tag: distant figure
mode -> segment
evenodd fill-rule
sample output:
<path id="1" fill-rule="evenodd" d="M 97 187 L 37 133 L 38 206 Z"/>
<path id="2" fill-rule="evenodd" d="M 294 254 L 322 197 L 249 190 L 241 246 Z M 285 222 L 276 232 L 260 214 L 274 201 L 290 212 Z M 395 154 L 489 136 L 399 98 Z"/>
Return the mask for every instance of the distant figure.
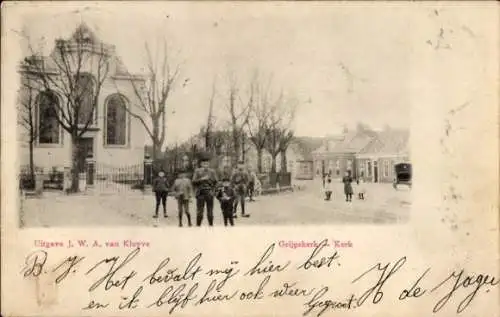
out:
<path id="1" fill-rule="evenodd" d="M 188 173 L 186 171 L 182 171 L 178 176 L 174 183 L 173 188 L 178 204 L 178 209 L 179 227 L 183 226 L 182 218 L 184 213 L 186 215 L 188 222 L 188 226 L 191 227 L 192 225 L 191 218 L 189 210 L 189 206 L 190 200 L 193 194 L 193 190 L 192 186 L 191 181 L 188 177 Z"/>
<path id="2" fill-rule="evenodd" d="M 158 218 L 159 207 L 161 202 L 163 208 L 163 214 L 165 218 L 169 217 L 167 215 L 166 202 L 168 194 L 168 181 L 163 171 L 159 171 L 158 176 L 153 181 L 153 191 L 155 192 L 156 202 L 155 214 L 154 214 L 153 218 Z"/>
<path id="3" fill-rule="evenodd" d="M 234 204 L 233 217 L 237 219 L 237 208 L 239 203 L 241 203 L 241 213 L 242 217 L 249 217 L 251 216 L 245 213 L 245 201 L 249 180 L 249 176 L 245 169 L 244 163 L 240 161 L 236 170 L 232 173 L 231 178 L 231 182 L 236 194 L 236 198 Z"/>
<path id="4" fill-rule="evenodd" d="M 324 187 L 325 199 L 325 201 L 329 201 L 331 200 L 332 190 L 331 178 L 328 178 Z"/>
<path id="5" fill-rule="evenodd" d="M 346 198 L 346 202 L 351 202 L 352 200 L 353 191 L 352 184 L 353 181 L 351 177 L 349 172 L 346 172 L 344 177 L 343 177 L 342 181 L 344 184 L 344 191 Z"/>
<path id="6" fill-rule="evenodd" d="M 357 180 L 359 181 L 358 190 L 358 197 L 360 200 L 364 200 L 365 199 L 365 195 L 366 191 L 365 182 L 363 178 L 361 180 Z"/>
<path id="7" fill-rule="evenodd" d="M 254 198 L 255 186 L 257 178 L 256 173 L 252 170 L 250 170 L 248 187 L 248 191 L 249 201 L 252 202 L 254 201 L 253 196 Z"/>
<path id="8" fill-rule="evenodd" d="M 213 226 L 213 208 L 214 200 L 215 188 L 218 182 L 217 177 L 215 170 L 209 168 L 209 160 L 210 160 L 208 156 L 204 156 L 201 160 L 201 167 L 196 169 L 194 173 L 192 183 L 195 188 L 196 192 L 197 216 L 197 226 L 201 226 L 203 219 L 204 214 L 204 210 L 205 204 L 207 209 L 207 217 L 209 226 Z"/>
<path id="9" fill-rule="evenodd" d="M 222 180 L 222 185 L 219 189 L 217 193 L 217 199 L 219 200 L 223 216 L 224 222 L 224 226 L 228 226 L 228 222 L 232 226 L 234 226 L 233 211 L 234 202 L 236 197 L 236 194 L 228 177 Z"/>

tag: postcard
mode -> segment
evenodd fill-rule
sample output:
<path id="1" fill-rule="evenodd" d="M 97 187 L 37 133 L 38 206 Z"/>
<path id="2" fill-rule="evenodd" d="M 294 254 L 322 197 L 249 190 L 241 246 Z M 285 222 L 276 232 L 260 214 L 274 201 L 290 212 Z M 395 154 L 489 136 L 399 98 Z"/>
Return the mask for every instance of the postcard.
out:
<path id="1" fill-rule="evenodd" d="M 321 2 L 143 1 L 14 2 L 2 3 L 2 122 L 1 295 L 3 316 L 336 316 L 409 317 L 432 316 L 499 317 L 499 159 L 498 152 L 499 12 L 496 2 Z"/>

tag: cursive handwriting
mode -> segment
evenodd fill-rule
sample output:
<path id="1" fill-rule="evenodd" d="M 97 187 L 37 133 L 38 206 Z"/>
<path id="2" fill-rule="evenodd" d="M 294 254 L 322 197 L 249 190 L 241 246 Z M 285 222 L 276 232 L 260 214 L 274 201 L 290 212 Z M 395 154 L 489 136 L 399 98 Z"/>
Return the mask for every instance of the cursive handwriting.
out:
<path id="1" fill-rule="evenodd" d="M 391 266 L 390 262 L 382 266 L 382 264 L 378 263 L 368 270 L 352 281 L 352 283 L 355 283 L 367 274 L 375 270 L 381 273 L 376 284 L 368 289 L 357 301 L 358 306 L 363 305 L 366 300 L 375 292 L 372 302 L 374 304 L 378 304 L 383 297 L 384 293 L 382 292 L 382 288 L 389 278 L 393 275 L 404 265 L 406 261 L 406 257 L 401 257 L 396 263 Z"/>
<path id="2" fill-rule="evenodd" d="M 175 267 L 171 258 L 167 256 L 147 269 L 145 275 L 143 271 L 136 272 L 137 264 L 133 262 L 139 255 L 141 249 L 137 248 L 125 255 L 101 258 L 98 262 L 89 262 L 88 258 L 80 255 L 67 256 L 55 261 L 45 250 L 39 250 L 29 253 L 24 262 L 21 278 L 44 276 L 52 279 L 51 284 L 59 284 L 81 272 L 90 277 L 92 284 L 88 289 L 89 293 L 100 290 L 92 294 L 81 309 L 86 311 L 112 309 L 123 311 L 164 308 L 170 314 L 191 307 L 206 305 L 231 305 L 243 302 L 253 303 L 288 298 L 301 300 L 304 306 L 303 316 L 321 316 L 335 311 L 356 309 L 369 302 L 376 304 L 386 302 L 393 304 L 417 299 L 440 293 L 429 309 L 437 314 L 458 297 L 456 311 L 462 314 L 480 294 L 486 294 L 499 284 L 498 278 L 491 275 L 466 273 L 464 268 L 452 272 L 438 284 L 429 285 L 429 274 L 431 267 L 421 271 L 414 277 L 406 278 L 406 287 L 394 289 L 397 278 L 393 278 L 408 263 L 405 256 L 394 261 L 377 263 L 352 280 L 348 277 L 352 284 L 364 284 L 355 286 L 360 292 L 345 291 L 345 285 L 336 285 L 335 292 L 325 281 L 332 278 L 331 283 L 335 283 L 338 265 L 340 271 L 339 255 L 336 250 L 327 248 L 327 240 L 322 240 L 307 256 L 292 264 L 292 260 L 273 261 L 275 243 L 267 246 L 248 271 L 240 271 L 241 265 L 237 259 L 228 264 L 205 267 L 202 262 L 203 254 L 199 252 L 181 267 Z M 273 279 L 271 284 L 271 276 L 289 277 L 294 275 L 293 269 L 302 270 L 306 275 L 303 280 Z M 322 285 L 314 284 L 316 274 L 323 268 L 329 271 L 328 277 L 323 275 Z M 384 288 L 394 290 L 395 295 L 385 294 Z M 46 275 L 49 266 L 54 274 Z M 254 285 L 250 287 L 241 287 L 244 285 Z M 351 273 L 348 271 L 337 274 Z"/>
<path id="3" fill-rule="evenodd" d="M 454 281 L 452 288 L 446 295 L 437 302 L 433 309 L 433 313 L 440 311 L 460 288 L 466 289 L 472 287 L 472 291 L 460 302 L 457 308 L 457 313 L 461 313 L 468 307 L 482 287 L 492 286 L 491 287 L 498 285 L 498 280 L 491 276 L 482 274 L 474 275 L 466 275 L 463 269 L 457 273 L 456 271 L 452 272 L 448 277 L 430 291 L 433 292 L 449 281 Z M 489 292 L 488 288 L 485 292 Z"/>
<path id="4" fill-rule="evenodd" d="M 85 257 L 75 256 L 71 256 L 67 258 L 62 262 L 54 269 L 53 268 L 53 272 L 55 272 L 62 268 L 66 267 L 64 271 L 56 278 L 55 282 L 58 284 L 64 280 L 69 274 L 70 272 L 72 273 L 76 273 L 76 265 L 82 261 Z"/>
<path id="5" fill-rule="evenodd" d="M 183 283 L 176 287 L 171 285 L 167 287 L 159 297 L 151 304 L 146 307 L 148 308 L 153 307 L 160 307 L 164 305 L 171 305 L 169 312 L 170 315 L 178 308 L 185 308 L 189 302 L 193 301 L 197 297 L 194 293 L 198 287 L 198 283 L 195 283 L 186 293 L 187 283 Z"/>
<path id="6" fill-rule="evenodd" d="M 22 271 L 24 277 L 26 278 L 30 276 L 37 277 L 43 272 L 44 266 L 47 260 L 47 252 L 43 250 L 38 250 L 31 253 L 26 257 L 25 261 L 25 265 Z"/>
<path id="7" fill-rule="evenodd" d="M 170 258 L 167 258 L 161 261 L 161 262 L 158 266 L 153 273 L 149 274 L 143 281 L 149 280 L 148 281 L 150 285 L 157 283 L 166 283 L 171 281 L 178 282 L 190 280 L 194 280 L 197 274 L 202 271 L 201 267 L 198 263 L 202 255 L 203 254 L 199 253 L 189 262 L 185 269 L 183 273 L 177 273 L 178 269 L 177 268 L 171 269 L 167 269 L 165 273 L 162 276 L 160 273 L 163 268 L 165 268 L 170 261 Z"/>
<path id="8" fill-rule="evenodd" d="M 212 280 L 204 294 L 201 297 L 199 301 L 197 301 L 197 305 L 205 303 L 217 302 L 224 301 L 229 301 L 233 299 L 236 295 L 237 291 L 234 292 L 230 295 L 221 293 L 221 291 L 225 283 L 219 282 L 218 284 L 216 279 Z"/>
<path id="9" fill-rule="evenodd" d="M 328 240 L 326 239 L 319 243 L 318 245 L 312 252 L 306 260 L 306 261 L 299 266 L 298 269 L 302 269 L 307 270 L 311 268 L 320 268 L 325 266 L 330 268 L 334 260 L 338 260 L 339 256 L 336 250 L 332 255 L 326 257 L 322 257 L 319 259 L 317 258 L 322 249 L 328 246 Z"/>
<path id="10" fill-rule="evenodd" d="M 103 309 L 106 308 L 109 306 L 109 303 L 105 304 L 100 303 L 95 301 L 96 300 L 92 300 L 81 310 Z"/>
<path id="11" fill-rule="evenodd" d="M 137 256 L 141 249 L 137 248 L 127 255 L 127 256 L 121 263 L 117 265 L 117 263 L 120 257 L 114 257 L 105 259 L 99 262 L 93 267 L 88 271 L 87 271 L 85 275 L 89 274 L 102 264 L 112 263 L 109 268 L 108 272 L 89 287 L 89 292 L 93 291 L 98 287 L 105 281 L 105 291 L 109 290 L 114 287 L 119 287 L 123 290 L 127 284 L 128 281 L 138 273 L 133 270 L 127 275 L 117 280 L 113 280 L 118 271 L 123 268 L 126 264 L 130 262 Z"/>
<path id="12" fill-rule="evenodd" d="M 272 254 L 276 243 L 272 243 L 266 250 L 255 266 L 254 266 L 248 271 L 244 274 L 245 276 L 249 275 L 251 276 L 255 274 L 264 274 L 284 271 L 290 264 L 292 262 L 288 261 L 283 265 L 274 265 L 270 260 L 268 266 L 264 264 Z"/>
<path id="13" fill-rule="evenodd" d="M 329 300 L 331 299 L 322 300 L 323 296 L 328 292 L 329 289 L 326 285 L 317 292 L 314 295 L 309 301 L 304 304 L 307 308 L 303 313 L 303 316 L 305 316 L 312 312 L 313 310 L 317 309 L 319 310 L 316 316 L 319 317 L 328 310 L 332 310 L 339 309 L 347 310 L 356 308 L 355 300 L 355 296 L 351 295 L 347 300 L 339 301 Z"/>
<path id="14" fill-rule="evenodd" d="M 143 286 L 140 286 L 134 293 L 130 298 L 126 296 L 122 297 L 122 301 L 119 305 L 118 307 L 120 310 L 129 309 L 134 309 L 138 307 L 139 297 L 139 296 L 142 292 L 144 288 Z"/>
<path id="15" fill-rule="evenodd" d="M 304 289 L 296 288 L 297 282 L 292 283 L 284 282 L 282 288 L 274 290 L 273 292 L 268 295 L 275 298 L 277 297 L 290 296 L 302 296 L 306 297 L 311 295 L 315 289 L 316 288 L 308 289 Z"/>

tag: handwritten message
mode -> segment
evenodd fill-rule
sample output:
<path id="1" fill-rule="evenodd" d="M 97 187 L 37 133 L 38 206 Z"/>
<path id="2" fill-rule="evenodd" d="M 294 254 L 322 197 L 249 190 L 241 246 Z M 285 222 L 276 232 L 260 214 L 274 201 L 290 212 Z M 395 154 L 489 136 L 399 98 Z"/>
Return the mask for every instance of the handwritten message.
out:
<path id="1" fill-rule="evenodd" d="M 163 309 L 170 314 L 192 307 L 218 303 L 245 302 L 254 302 L 268 300 L 278 300 L 292 297 L 302 304 L 302 316 L 320 316 L 328 312 L 339 310 L 354 310 L 367 305 L 377 305 L 383 302 L 400 302 L 433 295 L 434 305 L 428 309 L 435 314 L 449 306 L 458 313 L 466 311 L 477 297 L 488 293 L 499 284 L 498 278 L 489 274 L 468 272 L 464 269 L 450 271 L 446 276 L 431 278 L 432 267 L 425 268 L 404 285 L 393 284 L 390 290 L 398 289 L 397 293 L 387 291 L 387 285 L 394 283 L 394 278 L 408 266 L 408 260 L 405 256 L 385 262 L 375 263 L 358 274 L 342 267 L 342 254 L 325 239 L 307 251 L 307 255 L 298 261 L 292 261 L 275 256 L 276 243 L 269 244 L 252 263 L 241 263 L 237 259 L 218 267 L 209 267 L 203 264 L 204 253 L 197 253 L 181 266 L 174 265 L 173 258 L 167 256 L 157 263 L 152 263 L 150 267 L 139 268 L 135 265 L 142 252 L 140 247 L 132 248 L 128 253 L 91 261 L 85 257 L 75 254 L 62 259 L 51 257 L 47 248 L 36 250 L 26 256 L 22 274 L 23 279 L 32 279 L 48 273 L 48 266 L 56 284 L 61 284 L 70 279 L 85 276 L 91 281 L 87 287 L 91 300 L 82 305 L 81 310 L 133 310 L 141 308 Z M 358 292 L 350 293 L 340 291 L 346 287 L 331 288 L 328 284 L 311 286 L 303 280 L 286 280 L 283 276 L 297 276 L 285 272 L 296 271 L 305 274 L 316 271 L 331 274 L 353 274 L 350 282 Z M 247 279 L 253 287 L 241 288 L 240 279 Z M 111 294 L 120 293 L 120 300 L 116 301 Z M 145 296 L 146 291 L 154 296 Z"/>

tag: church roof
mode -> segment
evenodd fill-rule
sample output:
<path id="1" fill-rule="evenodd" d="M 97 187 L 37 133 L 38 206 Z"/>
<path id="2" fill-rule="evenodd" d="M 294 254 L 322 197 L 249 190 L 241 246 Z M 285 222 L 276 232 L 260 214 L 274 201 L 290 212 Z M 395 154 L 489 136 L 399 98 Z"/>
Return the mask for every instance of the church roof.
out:
<path id="1" fill-rule="evenodd" d="M 85 22 L 82 22 L 75 30 L 72 36 L 71 35 L 71 40 L 78 42 L 83 41 L 81 42 L 86 42 L 90 44 L 98 44 L 102 42 L 97 38 L 95 34 Z"/>

